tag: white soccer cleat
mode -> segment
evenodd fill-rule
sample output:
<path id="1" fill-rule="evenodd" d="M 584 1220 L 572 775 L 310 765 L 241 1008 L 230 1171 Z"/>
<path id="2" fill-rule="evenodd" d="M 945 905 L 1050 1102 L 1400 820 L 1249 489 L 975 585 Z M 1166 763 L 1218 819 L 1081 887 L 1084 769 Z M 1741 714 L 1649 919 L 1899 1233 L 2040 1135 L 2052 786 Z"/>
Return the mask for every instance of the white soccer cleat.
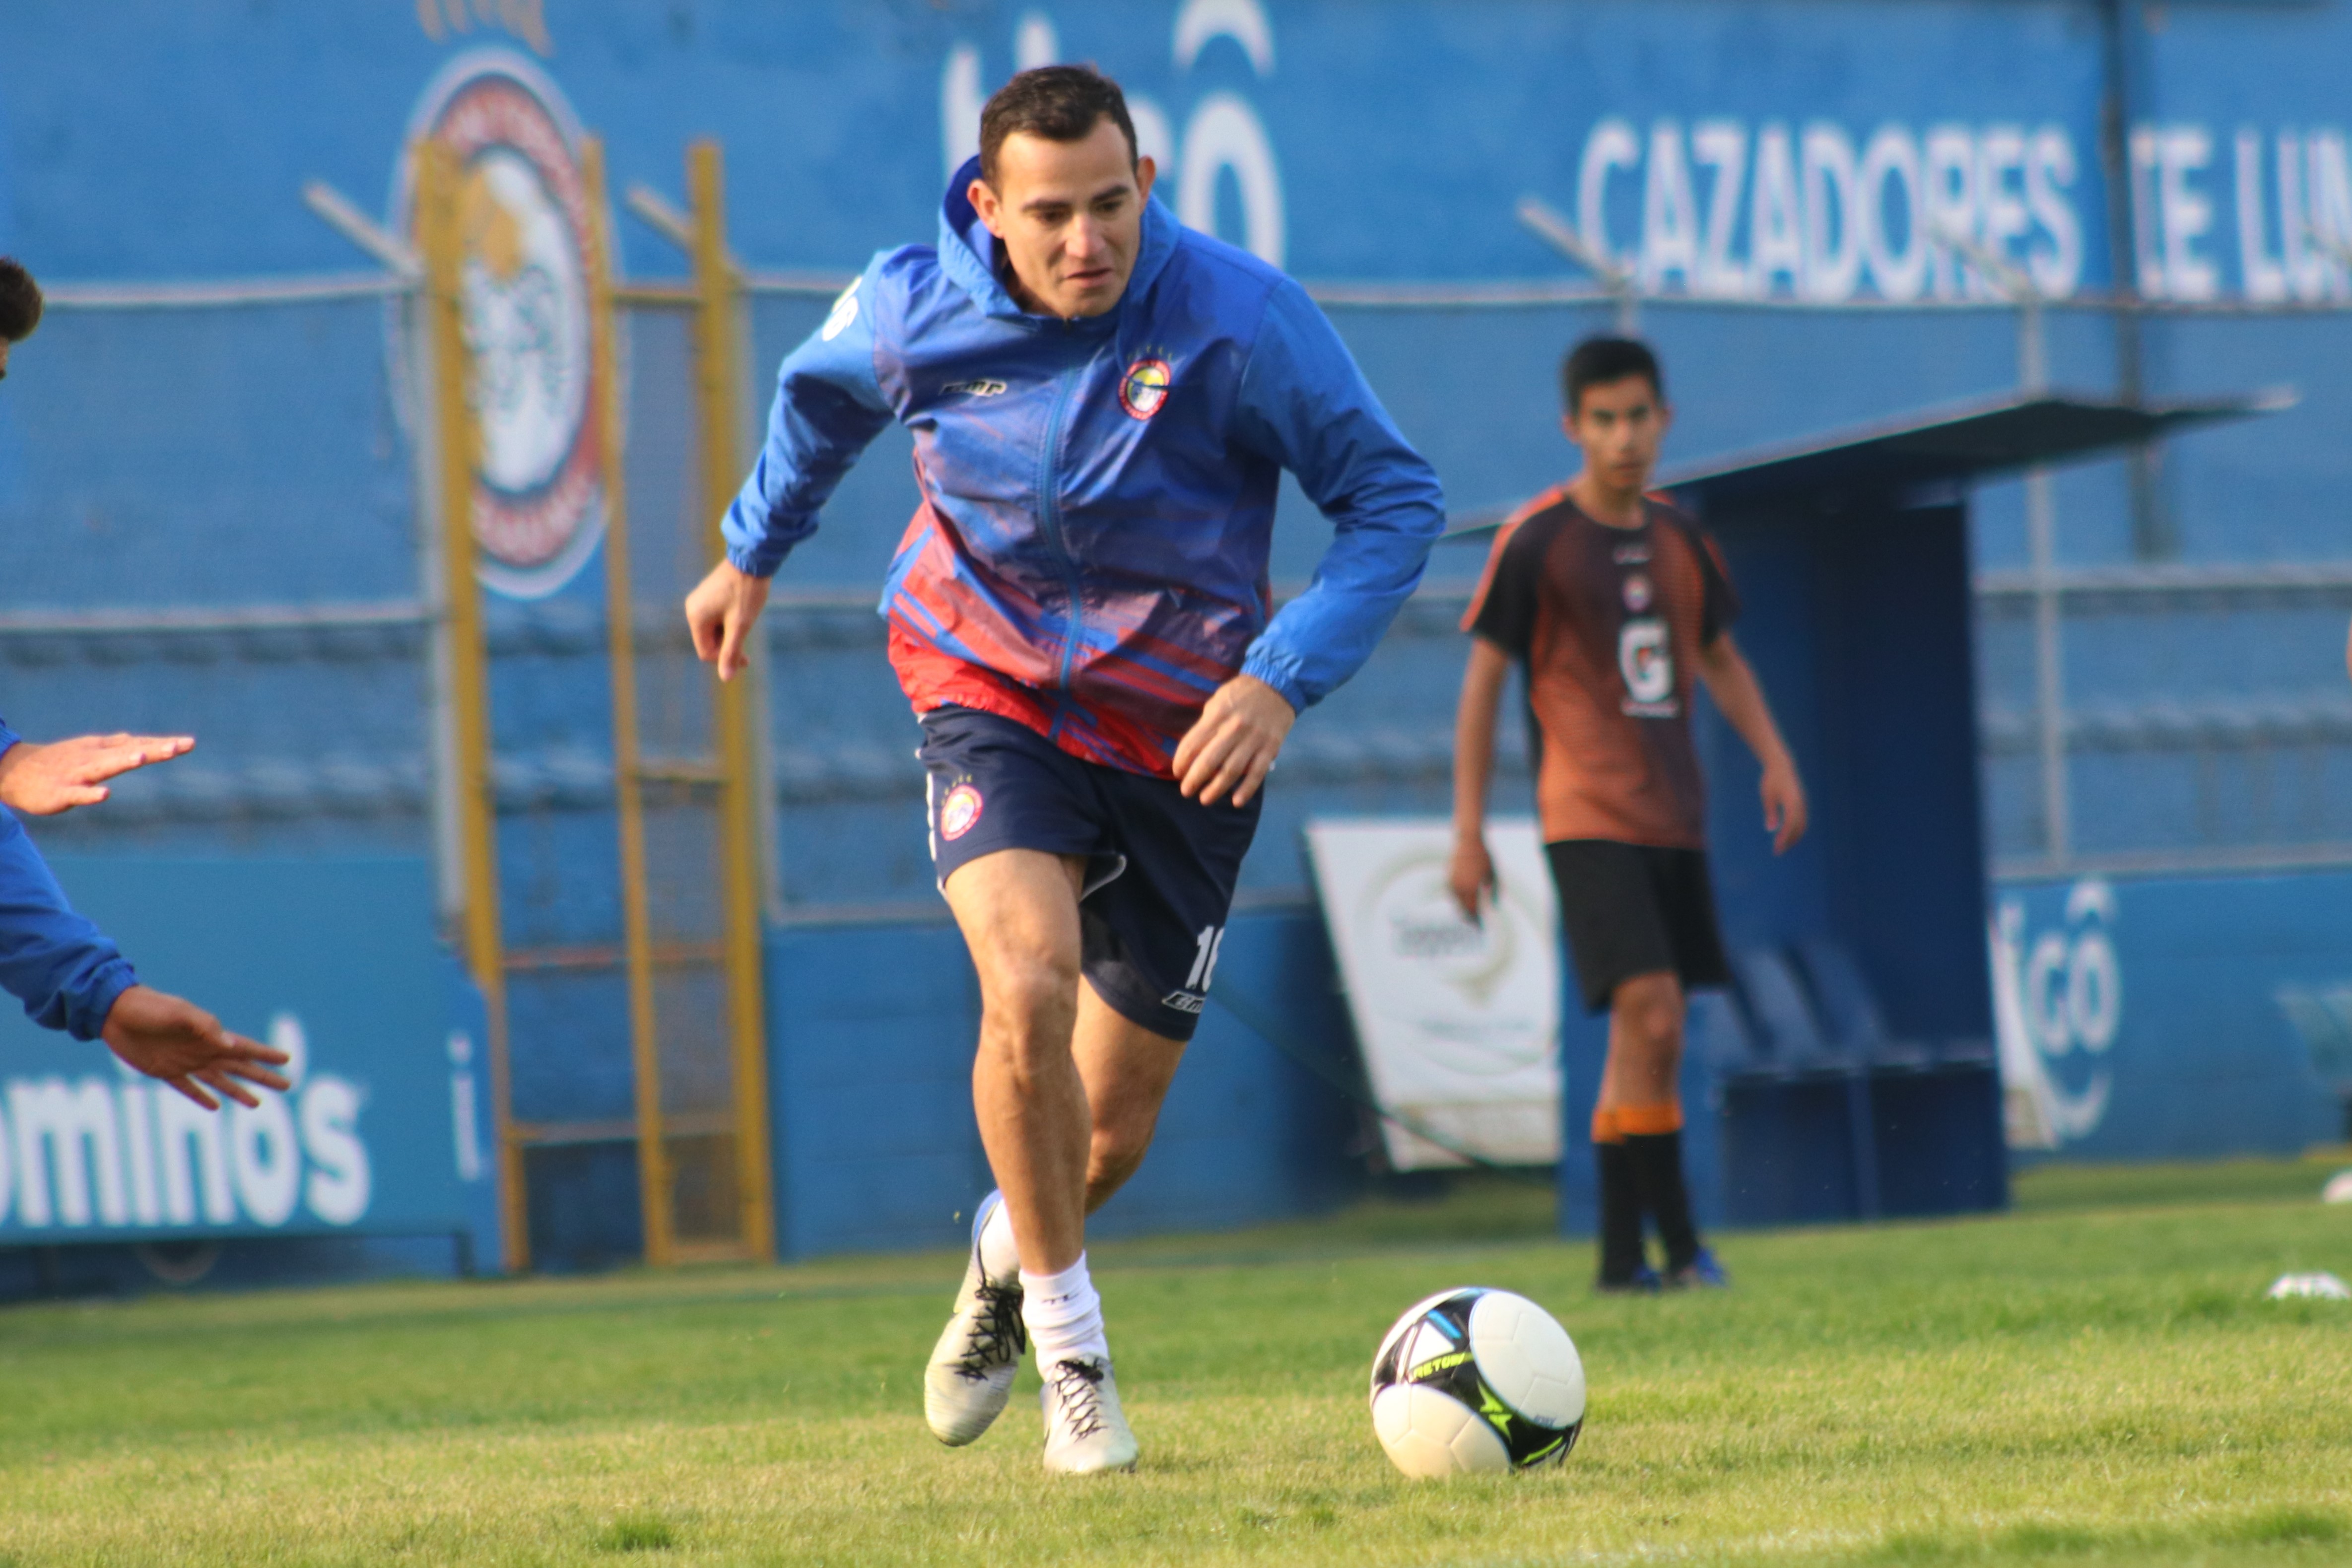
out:
<path id="1" fill-rule="evenodd" d="M 1045 1369 L 1041 1399 L 1047 1430 L 1043 1463 L 1048 1471 L 1074 1475 L 1132 1469 L 1138 1461 L 1138 1444 L 1125 1419 L 1108 1360 L 1092 1356 L 1070 1356 Z"/>
<path id="2" fill-rule="evenodd" d="M 949 1447 L 969 1445 L 982 1435 L 1005 1407 L 1028 1340 L 1022 1316 L 1024 1291 L 1017 1276 L 1008 1282 L 992 1282 L 982 1266 L 980 1237 L 1002 1196 L 992 1193 L 975 1216 L 971 1254 L 952 1316 L 936 1344 L 925 1374 L 925 1416 L 933 1435 Z"/>

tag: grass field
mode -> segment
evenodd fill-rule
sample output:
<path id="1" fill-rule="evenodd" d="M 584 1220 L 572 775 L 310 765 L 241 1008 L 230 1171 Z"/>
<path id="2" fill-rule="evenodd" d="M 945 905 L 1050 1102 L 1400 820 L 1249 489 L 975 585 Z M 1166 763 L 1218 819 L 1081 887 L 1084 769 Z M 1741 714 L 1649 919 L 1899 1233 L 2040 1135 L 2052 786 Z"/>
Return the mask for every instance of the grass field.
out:
<path id="1" fill-rule="evenodd" d="M 2043 1173 L 2021 1181 L 2017 1213 L 1992 1220 L 1728 1237 L 1735 1291 L 1634 1301 L 1590 1296 L 1588 1250 L 1550 1241 L 1548 1191 L 1489 1180 L 1426 1205 L 1371 1204 L 1324 1225 L 1099 1248 L 1096 1262 L 1145 1467 L 1134 1477 L 1052 1482 L 1038 1472 L 1036 1405 L 1027 1396 L 973 1449 L 942 1451 L 921 1426 L 918 1376 L 959 1267 L 940 1255 L 758 1270 L 170 1298 L 0 1310 L 0 1562 L 16 1564 L 580 1563 L 1512 1564 L 1585 1562 L 2293 1564 L 2352 1562 L 2352 1304 L 2261 1299 L 2284 1269 L 2352 1270 L 2352 1212 L 2315 1202 L 2326 1162 Z M 1362 1387 L 1370 1348 L 1395 1312 L 1433 1289 L 1466 1281 L 1512 1288 L 1550 1304 L 1580 1342 L 1593 1390 L 1587 1434 L 1564 1469 L 1516 1479 L 1414 1486 L 1391 1473 L 1371 1438 Z"/>

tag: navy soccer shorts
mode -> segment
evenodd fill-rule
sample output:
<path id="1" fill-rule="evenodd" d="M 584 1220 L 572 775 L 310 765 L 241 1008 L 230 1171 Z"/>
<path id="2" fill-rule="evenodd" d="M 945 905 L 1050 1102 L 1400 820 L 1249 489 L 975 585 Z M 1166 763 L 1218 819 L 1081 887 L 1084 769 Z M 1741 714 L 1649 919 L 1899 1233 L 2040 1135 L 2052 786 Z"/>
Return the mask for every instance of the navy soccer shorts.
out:
<path id="1" fill-rule="evenodd" d="M 1244 806 L 1207 805 L 1181 797 L 1176 783 L 1079 760 L 1019 722 L 967 708 L 946 707 L 922 716 L 931 850 L 940 884 L 961 866 L 988 853 L 1013 848 L 1086 857 L 1088 864 L 1081 899 L 1082 972 L 1102 1000 L 1121 1016 L 1153 1033 L 1181 1041 L 1192 1038 L 1213 977 L 1240 867 L 1256 829 L 1264 795 Z"/>

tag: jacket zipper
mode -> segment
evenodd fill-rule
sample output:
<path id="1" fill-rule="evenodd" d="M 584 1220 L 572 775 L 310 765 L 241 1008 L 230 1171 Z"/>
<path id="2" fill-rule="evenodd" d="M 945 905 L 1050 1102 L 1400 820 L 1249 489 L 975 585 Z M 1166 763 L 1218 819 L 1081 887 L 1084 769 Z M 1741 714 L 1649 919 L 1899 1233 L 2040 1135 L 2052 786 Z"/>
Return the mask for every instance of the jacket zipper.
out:
<path id="1" fill-rule="evenodd" d="M 1080 589 L 1077 571 L 1062 532 L 1058 503 L 1058 480 L 1055 455 L 1071 388 L 1078 370 L 1064 373 L 1050 415 L 1039 466 L 1039 520 L 1062 570 L 1069 598 L 1068 625 L 1056 682 L 1058 689 L 1067 692 L 1082 626 Z M 1057 735 L 1061 723 L 1061 715 L 1057 713 L 1053 727 Z"/>

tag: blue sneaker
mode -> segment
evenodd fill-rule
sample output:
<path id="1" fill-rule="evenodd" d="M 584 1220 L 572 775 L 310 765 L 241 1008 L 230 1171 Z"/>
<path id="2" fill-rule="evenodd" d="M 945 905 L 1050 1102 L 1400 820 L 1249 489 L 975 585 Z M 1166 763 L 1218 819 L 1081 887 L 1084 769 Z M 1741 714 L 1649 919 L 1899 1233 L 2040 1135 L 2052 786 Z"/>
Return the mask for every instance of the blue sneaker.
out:
<path id="1" fill-rule="evenodd" d="M 1727 1289 L 1730 1285 L 1729 1278 L 1709 1247 L 1702 1246 L 1691 1262 L 1673 1271 L 1664 1283 L 1671 1289 Z"/>
<path id="2" fill-rule="evenodd" d="M 1637 1266 L 1631 1277 L 1621 1280 L 1596 1277 L 1594 1287 L 1597 1293 L 1649 1295 L 1659 1293 L 1664 1285 L 1659 1274 L 1646 1264 Z"/>

